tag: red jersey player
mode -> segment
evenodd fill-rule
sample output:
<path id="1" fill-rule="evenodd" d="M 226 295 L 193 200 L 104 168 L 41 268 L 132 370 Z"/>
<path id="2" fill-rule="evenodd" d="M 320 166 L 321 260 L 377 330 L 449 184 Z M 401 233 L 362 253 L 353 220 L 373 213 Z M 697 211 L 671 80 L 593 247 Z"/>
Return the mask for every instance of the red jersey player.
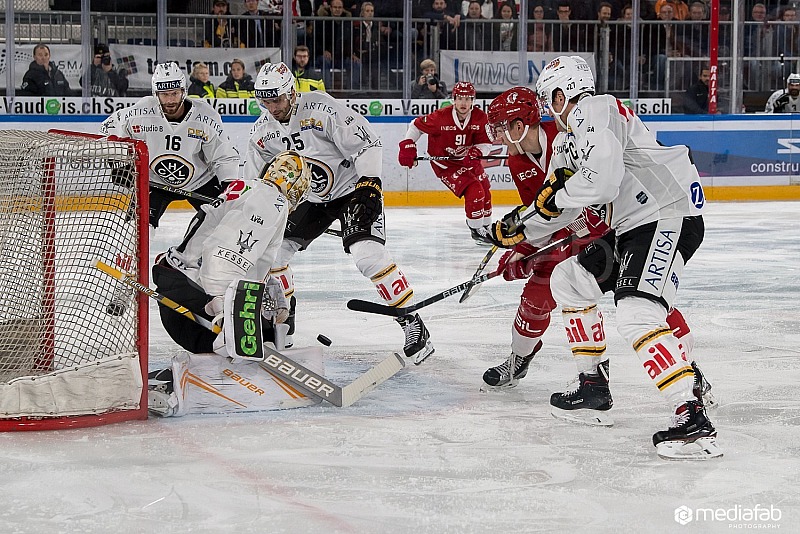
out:
<path id="1" fill-rule="evenodd" d="M 614 260 L 614 237 L 605 221 L 605 210 L 603 206 L 584 209 L 583 217 L 590 232 L 587 237 L 575 240 L 568 246 L 541 257 L 525 261 L 515 261 L 537 250 L 531 243 L 523 241 L 504 254 L 497 268 L 507 280 L 527 278 L 512 330 L 512 354 L 505 362 L 486 371 L 483 377 L 487 387 L 512 387 L 526 375 L 529 364 L 542 345 L 540 338 L 549 325 L 551 312 L 556 305 L 550 291 L 550 276 L 556 264 L 577 253 L 579 263 L 596 278 L 601 293 L 611 291 L 617 276 L 610 276 L 618 265 Z M 545 169 L 560 159 L 571 157 L 566 154 L 553 155 L 553 141 L 558 133 L 554 122 L 541 123 L 541 114 L 536 92 L 524 87 L 516 87 L 506 91 L 493 100 L 488 111 L 489 121 L 498 138 L 509 150 L 508 164 L 524 205 L 529 207 L 546 177 Z M 602 314 L 596 305 L 582 310 L 562 310 L 566 335 L 579 372 L 594 382 L 593 396 L 584 395 L 581 399 L 566 398 L 571 392 L 552 394 L 553 415 L 592 424 L 608 425 L 613 422 L 602 413 L 612 407 L 612 400 L 608 386 L 608 359 Z M 681 313 L 673 308 L 666 319 L 689 355 L 692 347 L 692 335 Z M 693 362 L 696 375 L 696 394 L 713 404 L 709 385 Z M 521 206 L 493 225 L 509 227 L 518 225 Z M 566 236 L 570 230 L 564 229 L 554 233 L 548 241 L 555 241 Z"/>
<path id="2" fill-rule="evenodd" d="M 416 165 L 417 150 L 416 141 L 424 134 L 428 134 L 428 153 L 435 157 L 449 157 L 453 159 L 431 161 L 432 168 L 437 177 L 459 198 L 464 198 L 467 225 L 474 240 L 479 244 L 491 244 L 488 234 L 488 225 L 491 221 L 491 196 L 489 180 L 479 158 L 490 151 L 492 143 L 486 113 L 473 105 L 476 94 L 474 86 L 468 82 L 459 82 L 454 85 L 452 93 L 453 105 L 442 108 L 412 121 L 404 138 L 400 143 L 398 160 L 401 165 L 410 168 Z"/>

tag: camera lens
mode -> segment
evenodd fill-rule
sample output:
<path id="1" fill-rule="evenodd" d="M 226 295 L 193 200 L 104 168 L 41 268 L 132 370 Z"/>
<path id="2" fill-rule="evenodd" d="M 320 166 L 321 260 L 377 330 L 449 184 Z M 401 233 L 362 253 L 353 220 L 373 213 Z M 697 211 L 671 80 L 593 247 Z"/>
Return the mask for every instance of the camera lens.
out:
<path id="1" fill-rule="evenodd" d="M 101 62 L 102 62 L 103 65 L 111 65 L 111 56 L 109 55 L 104 55 Z"/>

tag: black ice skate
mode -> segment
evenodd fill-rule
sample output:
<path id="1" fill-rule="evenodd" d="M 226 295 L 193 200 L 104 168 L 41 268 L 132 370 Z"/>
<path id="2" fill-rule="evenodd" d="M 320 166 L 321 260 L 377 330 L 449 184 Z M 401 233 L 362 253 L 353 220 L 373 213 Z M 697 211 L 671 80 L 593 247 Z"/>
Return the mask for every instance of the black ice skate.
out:
<path id="1" fill-rule="evenodd" d="M 475 229 L 470 227 L 471 236 L 477 245 L 482 246 L 489 246 L 493 245 L 493 244 L 490 238 L 490 230 L 488 226 L 486 226 L 479 228 Z"/>
<path id="2" fill-rule="evenodd" d="M 532 352 L 526 356 L 519 356 L 512 351 L 511 355 L 500 365 L 487 369 L 483 375 L 483 380 L 485 384 L 481 387 L 481 391 L 488 391 L 496 389 L 508 388 L 512 388 L 516 386 L 520 380 L 526 376 L 529 366 L 535 355 L 542 348 L 542 342 L 539 341 Z M 514 371 L 512 376 L 510 370 L 513 365 Z"/>
<path id="3" fill-rule="evenodd" d="M 112 299 L 107 306 L 106 311 L 107 314 L 118 317 L 123 315 L 126 312 L 132 301 L 134 296 L 134 289 L 122 283 L 117 283 L 117 284 L 112 295 Z"/>
<path id="4" fill-rule="evenodd" d="M 708 409 L 712 409 L 718 406 L 717 400 L 711 391 L 712 386 L 705 378 L 696 362 L 692 362 L 691 365 L 694 371 L 694 381 L 693 392 L 695 397 Z"/>
<path id="5" fill-rule="evenodd" d="M 148 410 L 156 415 L 165 416 L 171 416 L 176 412 L 178 404 L 177 398 L 174 394 L 173 377 L 173 373 L 171 367 L 150 372 L 148 375 Z"/>
<path id="6" fill-rule="evenodd" d="M 677 407 L 667 430 L 656 432 L 653 436 L 653 443 L 656 447 L 658 456 L 667 459 L 705 459 L 718 457 L 724 455 L 716 442 L 716 431 L 706 415 L 703 403 L 696 401 L 687 401 Z"/>
<path id="7" fill-rule="evenodd" d="M 414 364 L 418 365 L 434 352 L 434 348 L 429 340 L 430 336 L 428 331 L 418 314 L 406 315 L 395 319 L 403 329 L 405 336 L 404 352 L 406 357 L 414 358 Z"/>
<path id="8" fill-rule="evenodd" d="M 608 384 L 609 363 L 607 359 L 598 365 L 597 374 L 580 373 L 578 377 L 565 392 L 552 393 L 550 401 L 551 407 L 551 413 L 554 417 L 576 422 L 597 426 L 613 426 L 613 421 L 606 412 L 613 406 L 613 401 Z"/>

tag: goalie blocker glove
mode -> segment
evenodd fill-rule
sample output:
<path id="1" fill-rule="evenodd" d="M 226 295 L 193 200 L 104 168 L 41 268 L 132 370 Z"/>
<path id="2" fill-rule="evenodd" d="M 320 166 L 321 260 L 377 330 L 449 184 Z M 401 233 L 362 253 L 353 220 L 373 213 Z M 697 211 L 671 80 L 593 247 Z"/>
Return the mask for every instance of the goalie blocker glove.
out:
<path id="1" fill-rule="evenodd" d="M 400 165 L 408 168 L 412 168 L 416 165 L 417 149 L 415 142 L 410 139 L 405 139 L 400 142 L 399 146 L 398 161 Z"/>
<path id="2" fill-rule="evenodd" d="M 555 194 L 565 186 L 565 182 L 574 174 L 570 169 L 564 168 L 557 168 L 547 179 L 540 188 L 536 195 L 535 204 L 535 210 L 544 220 L 550 220 L 557 217 L 561 214 L 562 210 L 557 207 L 555 203 Z"/>

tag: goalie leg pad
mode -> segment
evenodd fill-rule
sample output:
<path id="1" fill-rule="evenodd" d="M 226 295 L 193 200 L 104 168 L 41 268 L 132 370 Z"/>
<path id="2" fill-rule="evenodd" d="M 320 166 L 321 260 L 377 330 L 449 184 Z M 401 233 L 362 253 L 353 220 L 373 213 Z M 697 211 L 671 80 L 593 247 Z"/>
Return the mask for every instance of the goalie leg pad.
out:
<path id="1" fill-rule="evenodd" d="M 238 279 L 232 282 L 226 292 L 223 312 L 224 316 L 223 330 L 216 338 L 214 344 L 214 352 L 218 354 L 236 359 L 244 359 L 261 361 L 264 357 L 263 346 L 262 317 L 261 313 L 265 283 Z"/>

